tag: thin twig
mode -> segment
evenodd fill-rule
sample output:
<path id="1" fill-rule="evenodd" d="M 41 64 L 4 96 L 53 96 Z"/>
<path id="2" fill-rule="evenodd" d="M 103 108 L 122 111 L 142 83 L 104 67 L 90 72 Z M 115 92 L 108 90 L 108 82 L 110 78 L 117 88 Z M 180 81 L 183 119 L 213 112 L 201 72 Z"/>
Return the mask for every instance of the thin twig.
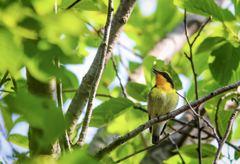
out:
<path id="1" fill-rule="evenodd" d="M 184 53 L 187 58 L 191 63 L 191 65 L 194 77 L 195 87 L 195 91 L 196 99 L 197 101 L 199 97 L 198 90 L 197 75 L 195 69 L 193 60 L 193 56 L 192 49 L 193 45 L 197 39 L 200 35 L 200 34 L 205 26 L 211 19 L 211 17 L 200 27 L 200 31 L 199 29 L 197 36 L 194 39 L 192 43 L 191 44 L 188 36 L 187 31 L 187 29 L 186 10 L 185 8 L 184 17 L 185 33 L 189 47 L 190 51 L 190 56 L 189 56 L 185 53 Z M 200 119 L 198 116 L 196 120 L 198 127 L 198 149 L 197 147 L 199 163 L 201 164 L 202 162 L 202 158 L 201 141 L 201 124 Z M 200 114 L 200 112 L 198 106 L 196 109 L 196 112 L 199 116 Z"/>
<path id="2" fill-rule="evenodd" d="M 143 58 L 143 56 L 139 54 L 133 49 L 131 49 L 122 44 L 123 43 L 118 42 L 117 44 L 130 52 L 137 56 L 141 58 Z"/>
<path id="3" fill-rule="evenodd" d="M 235 95 L 236 94 L 237 95 L 240 93 L 236 91 L 231 91 L 233 92 L 230 92 L 221 97 L 218 102 L 216 111 L 215 118 L 216 130 L 221 140 L 222 138 L 222 137 L 219 130 L 218 121 L 218 114 L 220 106 L 220 105 L 222 101 L 223 100 L 227 97 L 234 94 Z"/>
<path id="4" fill-rule="evenodd" d="M 134 109 L 137 109 L 142 111 L 146 113 L 148 113 L 148 111 L 144 108 L 141 106 L 134 106 Z"/>
<path id="5" fill-rule="evenodd" d="M 82 0 L 76 0 L 76 1 L 71 4 L 71 5 L 66 8 L 66 10 L 68 10 L 74 6 L 79 2 Z"/>
<path id="6" fill-rule="evenodd" d="M 0 82 L 0 89 L 2 86 L 6 81 L 9 71 L 6 71 L 3 77 Z"/>
<path id="7" fill-rule="evenodd" d="M 96 94 L 96 96 L 107 97 L 111 98 L 115 98 L 115 97 L 111 95 L 101 94 Z M 75 89 L 71 89 L 73 90 L 65 90 L 61 91 L 64 93 L 65 92 L 76 92 L 78 90 Z"/>
<path id="8" fill-rule="evenodd" d="M 185 164 L 185 162 L 180 152 L 179 151 L 178 145 L 174 142 L 170 136 L 168 138 L 169 142 L 170 141 L 177 151 L 177 153 L 182 161 L 182 164 Z M 165 134 L 166 136 L 166 132 L 164 132 Z"/>
<path id="9" fill-rule="evenodd" d="M 118 74 L 118 71 L 115 59 L 114 58 L 112 53 L 111 58 L 113 62 L 114 69 L 116 73 L 116 75 L 119 81 L 123 95 L 125 96 L 123 97 L 127 97 L 126 94 L 125 89 L 122 84 L 121 79 Z"/>
<path id="10" fill-rule="evenodd" d="M 87 108 L 80 135 L 79 134 L 79 138 L 76 144 L 80 146 L 81 148 L 84 144 L 84 142 L 86 137 L 87 129 L 88 129 L 91 118 L 92 111 L 93 107 L 93 101 L 95 98 L 98 85 L 104 69 L 104 63 L 107 52 L 107 50 L 109 39 L 111 25 L 113 12 L 113 0 L 109 0 L 108 9 L 108 14 L 105 28 L 103 41 L 102 42 L 99 48 L 103 49 L 102 50 L 100 56 L 100 58 L 97 72 L 94 79 L 92 90 L 91 90 Z"/>
<path id="11" fill-rule="evenodd" d="M 121 159 L 115 162 L 116 163 L 122 162 L 122 161 L 127 159 L 139 153 L 150 149 L 157 146 L 164 140 L 167 138 L 168 138 L 172 135 L 183 129 L 189 124 L 193 121 L 190 121 L 190 122 L 185 125 L 184 125 L 179 129 L 176 131 L 170 132 L 172 133 L 168 133 L 161 139 L 160 139 L 158 143 L 148 147 L 141 150 L 137 151 L 136 152 Z"/>
<path id="12" fill-rule="evenodd" d="M 160 116 L 156 118 L 154 118 L 143 124 L 138 127 L 132 131 L 117 139 L 104 148 L 102 149 L 95 155 L 96 157 L 101 159 L 102 158 L 120 145 L 131 139 L 136 136 L 141 132 L 146 129 L 152 126 L 157 123 L 171 119 L 172 119 L 178 115 L 190 109 L 189 105 L 187 104 L 163 116 Z M 192 107 L 196 107 L 214 97 L 218 95 L 233 89 L 237 88 L 240 84 L 240 80 L 227 86 L 222 87 L 202 97 L 195 101 L 190 103 L 191 108 Z"/>
<path id="13" fill-rule="evenodd" d="M 197 36 L 196 36 L 191 44 L 192 46 L 194 44 L 196 40 L 200 35 L 200 34 L 205 26 L 206 26 L 207 23 L 211 21 L 212 17 L 211 15 L 206 22 L 202 25 L 201 26 L 199 31 L 198 32 Z"/>
<path id="14" fill-rule="evenodd" d="M 240 149 L 238 147 L 227 141 L 226 142 L 226 143 L 238 152 L 240 153 Z M 216 139 L 216 136 L 207 131 L 203 129 L 201 131 L 210 136 Z M 174 121 L 183 125 L 187 124 L 187 123 L 180 120 L 175 119 L 171 119 Z M 188 126 L 195 128 L 197 128 L 196 125 L 189 124 Z"/>
<path id="15" fill-rule="evenodd" d="M 198 139 L 198 136 L 191 135 L 191 134 L 183 132 L 184 131 L 179 131 L 178 133 L 185 135 L 193 139 Z M 202 137 L 201 140 L 205 140 L 210 138 L 211 137 L 213 136 L 207 135 L 206 137 Z M 176 129 L 170 125 L 168 125 L 168 127 L 175 131 L 176 131 Z"/>
<path id="16" fill-rule="evenodd" d="M 194 115 L 197 116 L 197 117 L 202 119 L 207 125 L 208 126 L 211 128 L 214 134 L 215 135 L 216 135 L 218 143 L 220 139 L 217 133 L 215 128 L 202 116 L 199 115 L 192 107 L 188 101 L 187 98 L 186 98 L 177 92 L 177 94 L 185 100 L 189 106 Z"/>
<path id="17" fill-rule="evenodd" d="M 237 103 L 237 107 L 232 114 L 229 121 L 228 126 L 226 130 L 226 132 L 224 136 L 219 143 L 219 146 L 214 162 L 212 163 L 217 164 L 218 161 L 221 153 L 221 151 L 225 142 L 227 138 L 230 133 L 232 125 L 236 116 L 237 116 L 237 114 L 240 109 L 240 102 L 237 102 L 239 101 L 235 98 L 232 98 L 232 102 L 233 100 Z"/>

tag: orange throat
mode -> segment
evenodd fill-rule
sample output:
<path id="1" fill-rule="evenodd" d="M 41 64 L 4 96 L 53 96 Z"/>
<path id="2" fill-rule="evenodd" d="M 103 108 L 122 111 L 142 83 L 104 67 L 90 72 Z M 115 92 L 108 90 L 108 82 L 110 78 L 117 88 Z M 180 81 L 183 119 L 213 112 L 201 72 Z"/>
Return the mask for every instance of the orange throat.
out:
<path id="1" fill-rule="evenodd" d="M 166 92 L 171 91 L 173 89 L 170 83 L 168 82 L 167 82 L 166 78 L 165 78 L 161 75 L 157 74 L 156 77 L 156 83 L 157 87 L 158 87 L 165 91 Z"/>

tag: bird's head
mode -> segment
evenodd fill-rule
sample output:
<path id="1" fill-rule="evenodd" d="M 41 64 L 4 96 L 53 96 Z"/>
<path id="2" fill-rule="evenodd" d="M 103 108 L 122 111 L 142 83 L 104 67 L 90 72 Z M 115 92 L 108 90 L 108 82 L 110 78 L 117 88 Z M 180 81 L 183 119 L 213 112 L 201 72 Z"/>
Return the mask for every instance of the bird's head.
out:
<path id="1" fill-rule="evenodd" d="M 153 69 L 154 74 L 155 72 L 156 78 L 156 85 L 159 86 L 169 85 L 170 83 L 170 86 L 173 90 L 174 86 L 173 81 L 171 76 L 168 72 L 164 71 L 159 71 L 155 69 Z"/>

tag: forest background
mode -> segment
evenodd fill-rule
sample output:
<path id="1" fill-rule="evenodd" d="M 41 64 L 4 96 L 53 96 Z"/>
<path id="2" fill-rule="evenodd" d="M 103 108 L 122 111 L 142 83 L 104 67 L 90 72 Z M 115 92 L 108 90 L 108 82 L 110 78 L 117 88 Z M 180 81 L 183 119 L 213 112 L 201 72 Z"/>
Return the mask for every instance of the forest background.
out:
<path id="1" fill-rule="evenodd" d="M 154 0 L 148 1 L 120 0 L 69 0 L 0 0 L 0 73 L 1 145 L 1 163 L 9 163 L 15 161 L 15 163 L 100 163 L 168 163 L 218 163 L 236 163 L 239 158 L 240 121 L 237 114 L 240 107 L 238 100 L 239 92 L 237 88 L 240 84 L 240 60 L 239 37 L 240 5 L 239 0 Z M 147 95 L 154 84 L 153 68 L 160 70 L 168 71 L 171 75 L 176 89 L 180 94 L 177 110 L 167 115 L 148 121 L 148 115 L 146 111 Z M 170 118 L 165 134 L 158 145 L 151 145 L 151 135 L 147 129 L 156 123 Z"/>

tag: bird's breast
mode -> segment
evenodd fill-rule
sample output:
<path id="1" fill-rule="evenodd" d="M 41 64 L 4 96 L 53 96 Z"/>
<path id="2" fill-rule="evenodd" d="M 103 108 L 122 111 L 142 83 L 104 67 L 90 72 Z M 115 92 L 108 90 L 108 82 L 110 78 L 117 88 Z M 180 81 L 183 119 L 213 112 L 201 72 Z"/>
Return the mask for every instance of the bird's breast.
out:
<path id="1" fill-rule="evenodd" d="M 153 87 L 148 96 L 148 112 L 151 118 L 153 118 L 164 115 L 174 110 L 175 110 L 176 107 L 178 102 L 178 96 L 175 90 L 176 89 L 170 89 L 172 90 L 165 91 L 162 89 L 158 87 Z"/>

